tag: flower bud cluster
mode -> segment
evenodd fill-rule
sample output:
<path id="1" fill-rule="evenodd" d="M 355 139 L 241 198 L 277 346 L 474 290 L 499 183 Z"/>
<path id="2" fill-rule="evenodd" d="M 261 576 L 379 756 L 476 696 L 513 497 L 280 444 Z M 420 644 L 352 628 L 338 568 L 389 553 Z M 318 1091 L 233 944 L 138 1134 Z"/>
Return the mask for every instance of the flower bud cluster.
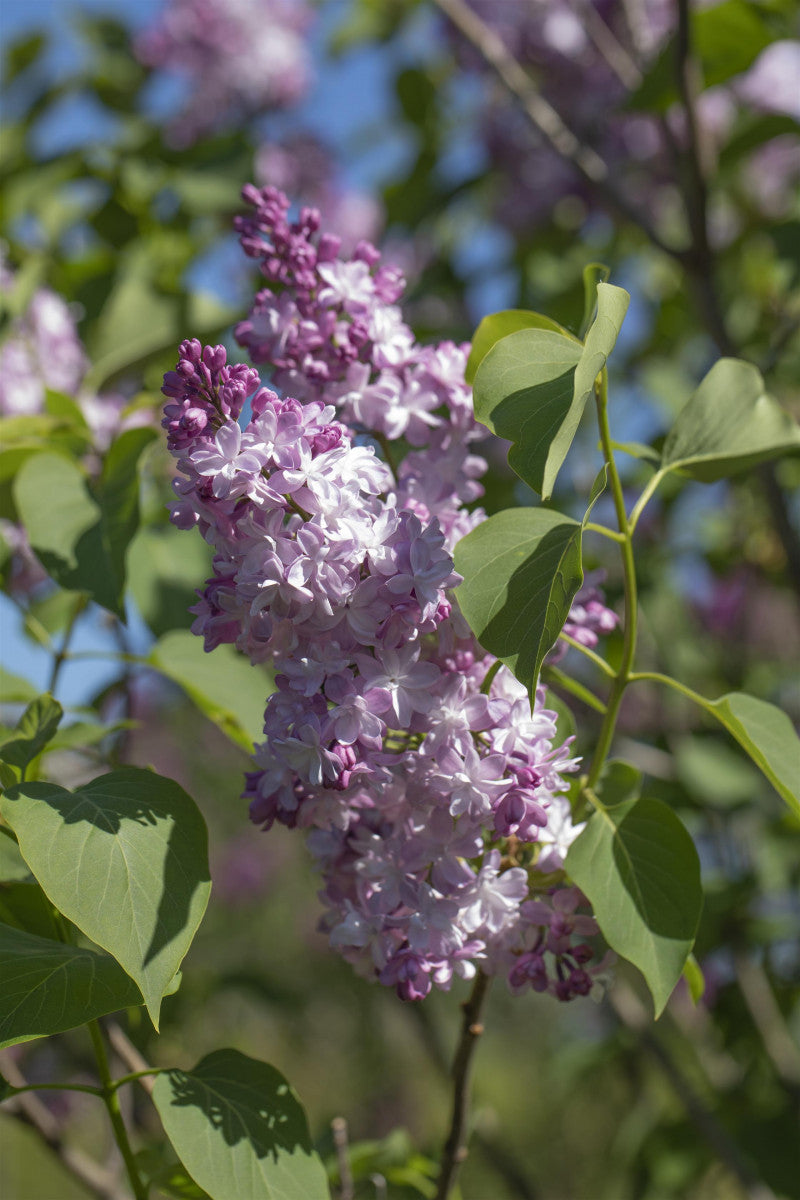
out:
<path id="1" fill-rule="evenodd" d="M 290 223 L 286 198 L 271 189 L 245 191 L 257 214 L 240 222 L 243 243 L 271 283 L 236 333 L 258 362 L 274 366 L 273 381 L 296 400 L 261 387 L 255 370 L 227 362 L 224 349 L 184 341 L 177 369 L 165 378 L 165 427 L 181 472 L 172 519 L 183 528 L 196 523 L 215 550 L 214 573 L 201 597 L 194 627 L 210 649 L 224 640 L 275 669 L 276 681 L 246 792 L 255 824 L 302 828 L 323 875 L 324 926 L 333 945 L 359 970 L 413 1000 L 481 969 L 504 975 L 516 990 L 529 985 L 566 999 L 589 991 L 595 971 L 585 938 L 596 929 L 590 916 L 574 914 L 581 896 L 559 883 L 566 848 L 579 831 L 571 822 L 564 775 L 578 768 L 540 689 L 533 704 L 513 675 L 479 648 L 455 604 L 452 546 L 484 517 L 464 506 L 479 497 L 484 462 L 469 452 L 478 435 L 464 378 L 467 346 L 418 347 L 396 306 L 403 280 L 365 243 L 344 260 L 336 238 L 318 234 L 319 214 L 308 209 Z M 582 629 L 594 597 L 570 616 Z M 399 438 L 412 448 L 395 467 Z"/>

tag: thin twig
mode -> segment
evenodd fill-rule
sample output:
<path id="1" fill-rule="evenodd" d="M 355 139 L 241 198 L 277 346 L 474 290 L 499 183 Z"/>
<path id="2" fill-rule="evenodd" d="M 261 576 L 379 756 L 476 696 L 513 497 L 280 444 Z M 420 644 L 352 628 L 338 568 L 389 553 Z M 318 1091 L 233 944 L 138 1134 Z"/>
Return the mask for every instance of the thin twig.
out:
<path id="1" fill-rule="evenodd" d="M 685 250 L 664 241 L 644 214 L 631 204 L 617 188 L 610 170 L 604 159 L 572 131 L 561 116 L 539 92 L 534 82 L 509 51 L 497 33 L 461 0 L 433 0 L 434 4 L 443 12 L 493 69 L 514 98 L 518 100 L 527 117 L 545 141 L 587 181 L 605 204 L 623 215 L 644 232 L 653 245 L 680 262 L 685 262 Z"/>
<path id="2" fill-rule="evenodd" d="M 64 1143 L 58 1122 L 48 1108 L 32 1093 L 23 1093 L 7 1101 L 3 1111 L 34 1128 L 48 1147 L 58 1159 L 65 1170 L 81 1183 L 97 1200 L 127 1200 L 128 1193 L 121 1185 L 115 1173 L 108 1170 L 76 1148 Z M 3 1075 L 13 1087 L 27 1087 L 27 1082 L 10 1055 L 4 1053 L 0 1058 Z"/>
<path id="3" fill-rule="evenodd" d="M 707 1107 L 672 1058 L 660 1039 L 650 1029 L 650 1018 L 636 996 L 629 988 L 617 983 L 609 994 L 609 1001 L 620 1021 L 636 1033 L 642 1045 L 658 1063 L 695 1127 L 718 1157 L 740 1184 L 748 1200 L 777 1200 L 769 1187 L 759 1180 L 741 1154 L 737 1145 L 712 1110 Z"/>
<path id="4" fill-rule="evenodd" d="M 474 1054 L 479 1039 L 483 1031 L 481 1017 L 490 981 L 489 977 L 478 971 L 469 999 L 464 1003 L 461 1035 L 453 1063 L 451 1074 L 453 1082 L 453 1106 L 450 1126 L 443 1153 L 435 1200 L 448 1200 L 459 1170 L 468 1153 L 467 1142 L 467 1129 L 470 1103 L 471 1077 Z"/>
<path id="5" fill-rule="evenodd" d="M 348 1132 L 347 1121 L 342 1117 L 337 1117 L 332 1120 L 331 1125 L 339 1175 L 339 1200 L 353 1200 L 354 1194 L 354 1183 L 349 1161 Z"/>

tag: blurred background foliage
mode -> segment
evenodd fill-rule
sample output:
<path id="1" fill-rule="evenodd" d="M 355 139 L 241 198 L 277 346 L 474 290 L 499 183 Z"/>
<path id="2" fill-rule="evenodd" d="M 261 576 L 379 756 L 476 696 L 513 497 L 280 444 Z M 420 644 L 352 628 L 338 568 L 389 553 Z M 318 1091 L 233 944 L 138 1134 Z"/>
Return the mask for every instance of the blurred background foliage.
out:
<path id="1" fill-rule="evenodd" d="M 759 93 L 758 59 L 777 44 L 800 46 L 793 0 L 731 0 L 690 10 L 691 80 L 675 77 L 680 5 L 630 4 L 650 22 L 642 39 L 620 33 L 622 3 L 548 0 L 432 5 L 416 0 L 351 0 L 303 9 L 298 29 L 317 80 L 276 104 L 261 94 L 217 98 L 212 112 L 143 47 L 142 33 L 160 21 L 158 5 L 88 8 L 11 4 L 4 56 L 2 295 L 5 435 L 0 453 L 6 678 L 4 720 L 12 725 L 23 701 L 45 685 L 67 628 L 76 658 L 65 663 L 58 693 L 84 728 L 49 755 L 42 772 L 70 785 L 115 762 L 144 763 L 180 780 L 201 806 L 211 831 L 214 896 L 155 1047 L 145 1023 L 128 1031 L 148 1059 L 188 1063 L 225 1040 L 275 1064 L 296 1086 L 337 1181 L 330 1120 L 347 1117 L 358 1197 L 430 1197 L 447 1104 L 446 1074 L 461 994 L 436 995 L 415 1007 L 355 978 L 316 930 L 315 880 L 297 837 L 252 830 L 239 795 L 250 740 L 259 734 L 266 682 L 223 646 L 208 659 L 189 631 L 194 590 L 207 573 L 207 548 L 166 524 L 171 466 L 157 440 L 140 457 L 138 528 L 127 549 L 126 621 L 82 598 L 94 590 L 83 577 L 48 579 L 22 539 L 11 480 L 44 446 L 80 459 L 93 480 L 122 430 L 157 423 L 160 381 L 184 336 L 228 343 L 256 285 L 230 233 L 241 184 L 256 177 L 325 207 L 328 224 L 379 239 L 410 277 L 407 315 L 419 335 L 467 340 L 482 315 L 502 307 L 538 308 L 574 329 L 580 324 L 583 266 L 601 259 L 634 297 L 612 373 L 612 429 L 618 441 L 656 444 L 698 380 L 721 352 L 751 359 L 790 412 L 800 406 L 800 131 L 796 81 L 772 66 Z M 635 971 L 623 968 L 602 1004 L 557 1005 L 545 997 L 493 994 L 478 1068 L 474 1151 L 462 1177 L 463 1200 L 730 1200 L 798 1196 L 800 829 L 744 758 L 677 698 L 643 690 L 623 710 L 621 751 L 649 774 L 651 793 L 679 809 L 701 852 L 707 901 L 696 948 L 707 990 L 695 1006 L 682 984 L 656 1026 Z M 751 690 L 800 717 L 800 548 L 796 459 L 727 484 L 664 486 L 639 529 L 643 656 L 705 694 Z M 8 346 L 31 334 L 26 315 L 43 288 L 63 297 L 87 355 L 71 389 L 43 380 L 34 407 L 13 407 Z M 608 164 L 612 195 L 563 163 L 453 16 L 467 10 L 497 37 L 572 131 Z M 13 1113 L 0 1115 L 4 1194 L 19 1200 L 85 1195 Z M 15 1062 L 31 1080 L 90 1069 L 80 1033 L 15 1049 Z M 96 1152 L 105 1134 L 89 1104 L 59 1096 L 48 1101 L 67 1138 Z M 599 459 L 588 429 L 553 501 L 563 511 L 587 492 Z M 495 444 L 485 505 L 490 511 L 528 499 Z M 589 566 L 608 571 L 608 597 L 618 601 L 622 584 L 601 546 L 589 546 Z M 579 751 L 592 743 L 595 715 L 574 701 Z M 639 491 L 650 471 L 636 452 L 624 458 L 626 484 Z M 682 86 L 694 88 L 697 129 L 679 112 Z"/>

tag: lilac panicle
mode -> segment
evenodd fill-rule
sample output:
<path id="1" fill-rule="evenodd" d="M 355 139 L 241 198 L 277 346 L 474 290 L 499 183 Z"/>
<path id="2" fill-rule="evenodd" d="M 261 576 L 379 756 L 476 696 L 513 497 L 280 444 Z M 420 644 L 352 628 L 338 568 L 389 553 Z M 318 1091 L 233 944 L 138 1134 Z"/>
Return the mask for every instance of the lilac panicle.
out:
<path id="1" fill-rule="evenodd" d="M 496 662 L 479 647 L 458 610 L 452 546 L 485 516 L 465 506 L 479 499 L 485 463 L 472 449 L 483 433 L 474 421 L 464 370 L 468 346 L 418 346 L 400 311 L 403 278 L 366 242 L 345 258 L 338 239 L 321 231 L 319 213 L 304 208 L 291 220 L 288 199 L 272 188 L 244 190 L 252 213 L 237 222 L 244 250 L 259 262 L 266 284 L 236 335 L 284 396 L 261 386 L 255 370 L 228 362 L 224 349 L 184 341 L 178 368 L 165 377 L 165 428 L 180 471 L 172 517 L 182 528 L 197 524 L 214 551 L 214 575 L 199 598 L 194 629 L 209 648 L 230 641 L 255 663 L 270 663 L 277 687 L 266 703 L 264 732 L 246 788 L 253 822 L 268 830 L 275 822 L 302 829 L 323 876 L 324 925 L 332 944 L 356 969 L 414 1000 L 480 969 L 504 975 L 516 990 L 529 985 L 566 999 L 588 991 L 597 972 L 585 939 L 594 931 L 582 896 L 563 885 L 563 855 L 580 828 L 571 824 L 564 776 L 578 766 L 539 688 L 532 710 L 526 691 L 504 667 L 487 679 Z M 570 615 L 571 628 L 585 641 L 614 626 L 598 592 L 590 588 Z M 402 459 L 395 452 L 401 438 L 410 448 Z M 250 419 L 238 421 L 249 398 Z"/>

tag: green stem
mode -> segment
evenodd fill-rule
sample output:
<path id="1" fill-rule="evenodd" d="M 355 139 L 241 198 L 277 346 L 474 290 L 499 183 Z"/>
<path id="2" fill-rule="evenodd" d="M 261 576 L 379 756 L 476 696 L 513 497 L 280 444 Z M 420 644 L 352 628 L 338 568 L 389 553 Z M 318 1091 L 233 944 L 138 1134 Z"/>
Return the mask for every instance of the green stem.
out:
<path id="1" fill-rule="evenodd" d="M 647 504 L 662 480 L 668 473 L 664 470 L 658 470 L 651 478 L 632 510 L 627 522 L 630 535 L 632 536 L 634 532 L 639 519 Z"/>
<path id="2" fill-rule="evenodd" d="M 28 1083 L 22 1086 L 16 1087 L 9 1085 L 4 1097 L 6 1099 L 25 1092 L 44 1090 L 71 1091 L 88 1093 L 102 1098 L 104 1094 L 102 1089 L 88 1085 L 81 1085 L 64 1082 L 56 1082 L 54 1083 Z"/>
<path id="3" fill-rule="evenodd" d="M 605 537 L 617 543 L 622 544 L 625 540 L 624 535 L 601 525 L 591 522 L 587 522 L 584 526 L 585 531 L 595 533 Z"/>
<path id="4" fill-rule="evenodd" d="M 613 739 L 620 707 L 629 678 L 635 654 L 638 618 L 636 577 L 630 526 L 627 519 L 623 490 L 615 462 L 607 414 L 607 375 L 604 369 L 599 386 L 596 390 L 596 402 L 601 443 L 608 470 L 609 480 L 619 529 L 624 539 L 621 548 L 624 576 L 624 591 L 625 605 L 623 649 L 619 668 L 614 677 L 601 730 L 586 781 L 586 788 L 593 789 L 598 781 Z"/>
<path id="5" fill-rule="evenodd" d="M 632 683 L 642 681 L 649 681 L 661 683 L 680 693 L 702 708 L 716 715 L 711 702 L 709 700 L 674 678 L 660 673 L 646 671 L 629 673 L 628 682 Z"/>
<path id="6" fill-rule="evenodd" d="M 148 1068 L 146 1069 L 138 1070 L 130 1073 L 112 1082 L 111 1086 L 116 1090 L 124 1085 L 138 1080 L 142 1078 L 168 1072 L 171 1068 Z"/>
<path id="7" fill-rule="evenodd" d="M 608 664 L 597 654 L 593 651 L 562 631 L 559 635 L 559 638 L 571 647 L 581 653 L 592 662 L 599 669 L 610 678 L 615 678 L 615 673 L 612 667 Z"/>
<path id="8" fill-rule="evenodd" d="M 139 1174 L 122 1115 L 115 1084 L 112 1080 L 103 1036 L 97 1020 L 91 1020 L 87 1025 L 94 1047 L 99 1072 L 103 1087 L 101 1093 L 109 1115 L 115 1138 L 124 1162 L 134 1195 L 136 1200 L 147 1200 L 148 1189 Z"/>
<path id="9" fill-rule="evenodd" d="M 544 665 L 542 669 L 542 678 L 548 685 L 567 691 L 596 711 L 602 714 L 606 713 L 606 705 L 586 687 L 555 667 Z"/>

